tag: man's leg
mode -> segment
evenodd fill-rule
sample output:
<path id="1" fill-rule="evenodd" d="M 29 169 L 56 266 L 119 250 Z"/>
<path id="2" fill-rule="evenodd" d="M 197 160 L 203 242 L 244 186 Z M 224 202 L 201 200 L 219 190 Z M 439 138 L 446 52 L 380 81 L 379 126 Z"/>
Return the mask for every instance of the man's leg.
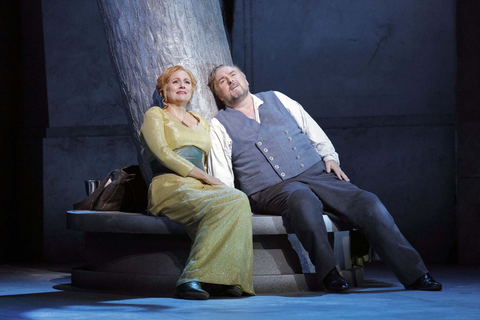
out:
<path id="1" fill-rule="evenodd" d="M 305 184 L 298 182 L 293 178 L 261 191 L 251 196 L 251 201 L 254 213 L 277 215 L 281 214 L 291 225 L 295 233 L 305 249 L 309 254 L 310 259 L 315 266 L 316 272 L 320 283 L 324 278 L 337 264 L 333 251 L 328 241 L 328 237 L 326 227 L 323 218 L 323 204 L 315 194 Z"/>
<path id="2" fill-rule="evenodd" d="M 320 198 L 326 210 L 349 224 L 363 233 L 380 257 L 392 270 L 403 285 L 407 287 L 423 275 L 428 272 L 421 258 L 417 252 L 408 242 L 398 229 L 392 217 L 376 195 L 361 189 L 350 183 L 338 179 L 334 173 L 321 172 L 318 167 L 316 171 L 307 176 L 304 176 L 302 181 Z"/>

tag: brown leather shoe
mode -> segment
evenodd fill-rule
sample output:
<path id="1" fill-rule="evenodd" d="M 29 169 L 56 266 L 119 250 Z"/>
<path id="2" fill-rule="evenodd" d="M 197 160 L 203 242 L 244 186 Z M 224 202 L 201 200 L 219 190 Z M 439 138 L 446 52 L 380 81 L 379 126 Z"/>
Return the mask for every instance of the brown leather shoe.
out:
<path id="1" fill-rule="evenodd" d="M 175 297 L 183 299 L 198 300 L 205 300 L 209 298 L 209 293 L 204 290 L 201 287 L 200 283 L 195 281 L 191 281 L 193 282 L 188 282 L 180 285 L 176 287 L 174 294 Z"/>
<path id="2" fill-rule="evenodd" d="M 410 285 L 405 288 L 408 289 L 413 290 L 434 291 L 441 291 L 442 289 L 442 285 L 438 282 L 433 279 L 429 273 L 425 274 Z"/>

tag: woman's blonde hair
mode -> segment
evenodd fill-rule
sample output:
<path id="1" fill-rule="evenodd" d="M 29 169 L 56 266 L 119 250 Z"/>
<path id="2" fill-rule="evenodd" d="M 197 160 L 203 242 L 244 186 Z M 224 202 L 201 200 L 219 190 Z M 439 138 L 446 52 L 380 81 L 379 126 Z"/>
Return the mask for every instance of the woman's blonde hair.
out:
<path id="1" fill-rule="evenodd" d="M 156 88 L 158 91 L 159 95 L 163 98 L 162 101 L 165 106 L 168 102 L 168 98 L 165 89 L 166 85 L 168 84 L 173 73 L 180 70 L 186 72 L 189 76 L 192 82 L 192 96 L 196 89 L 197 85 L 197 81 L 193 74 L 190 70 L 186 69 L 181 66 L 177 65 L 170 67 L 164 71 L 160 77 L 158 77 L 157 82 Z"/>

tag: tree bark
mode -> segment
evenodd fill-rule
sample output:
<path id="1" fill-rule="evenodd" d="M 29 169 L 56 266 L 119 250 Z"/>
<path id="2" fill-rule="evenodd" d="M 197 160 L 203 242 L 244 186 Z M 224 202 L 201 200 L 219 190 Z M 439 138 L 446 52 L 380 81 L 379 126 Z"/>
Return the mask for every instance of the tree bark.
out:
<path id="1" fill-rule="evenodd" d="M 191 110 L 200 113 L 209 121 L 213 118 L 218 110 L 214 98 L 207 85 L 208 74 L 216 64 L 232 63 L 231 56 L 223 24 L 219 0 L 97 0 L 101 12 L 112 61 L 121 90 L 133 139 L 139 153 L 139 162 L 144 178 L 149 182 L 151 178 L 151 171 L 142 145 L 138 133 L 143 122 L 143 115 L 151 106 L 159 104 L 153 102 L 152 96 L 154 92 L 157 78 L 169 67 L 178 64 L 192 71 L 198 80 L 197 89 L 192 99 Z"/>

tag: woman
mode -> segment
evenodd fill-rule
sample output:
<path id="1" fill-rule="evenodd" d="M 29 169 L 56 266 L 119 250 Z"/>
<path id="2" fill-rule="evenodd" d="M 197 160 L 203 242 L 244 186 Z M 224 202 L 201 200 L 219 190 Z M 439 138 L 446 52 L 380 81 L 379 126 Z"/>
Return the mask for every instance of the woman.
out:
<path id="1" fill-rule="evenodd" d="M 253 254 L 252 243 L 251 209 L 246 195 L 238 190 L 226 187 L 221 181 L 205 173 L 205 159 L 211 148 L 208 124 L 202 116 L 185 110 L 196 88 L 196 80 L 191 72 L 180 66 L 169 67 L 158 79 L 157 90 L 163 100 L 164 108 L 152 107 L 146 112 L 140 134 L 154 175 L 149 190 L 149 214 L 157 216 L 162 215 L 185 226 L 188 234 L 193 241 L 189 257 L 175 289 L 175 297 L 187 299 L 207 299 L 210 295 L 201 287 L 201 283 L 222 284 L 222 292 L 227 295 L 239 296 L 243 293 L 254 295 L 252 280 Z"/>

